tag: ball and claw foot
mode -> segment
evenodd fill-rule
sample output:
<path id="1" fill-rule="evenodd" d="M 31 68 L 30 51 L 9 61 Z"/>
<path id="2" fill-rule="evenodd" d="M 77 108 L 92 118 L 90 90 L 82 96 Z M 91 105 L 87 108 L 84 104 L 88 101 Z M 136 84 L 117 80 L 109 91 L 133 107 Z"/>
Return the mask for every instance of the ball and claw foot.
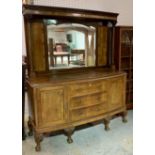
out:
<path id="1" fill-rule="evenodd" d="M 40 145 L 37 145 L 35 148 L 36 152 L 42 151 L 41 150 L 41 149 Z"/>
<path id="2" fill-rule="evenodd" d="M 68 144 L 74 143 L 73 142 L 73 140 L 71 136 L 73 133 L 75 128 L 68 128 L 70 129 L 65 129 L 65 131 L 67 135 L 67 140 Z"/>
<path id="3" fill-rule="evenodd" d="M 43 138 L 42 134 L 35 133 L 35 137 L 34 135 L 36 144 L 35 150 L 38 152 L 41 151 L 41 147 L 40 143 L 43 139 Z"/>
<path id="4" fill-rule="evenodd" d="M 67 140 L 68 144 L 69 144 L 73 143 L 73 139 L 70 137 L 69 136 Z"/>
<path id="5" fill-rule="evenodd" d="M 126 117 L 123 117 L 122 121 L 124 122 L 122 123 L 127 123 L 128 121 Z"/>
<path id="6" fill-rule="evenodd" d="M 108 131 L 110 130 L 110 127 L 109 126 L 105 126 L 105 130 Z"/>

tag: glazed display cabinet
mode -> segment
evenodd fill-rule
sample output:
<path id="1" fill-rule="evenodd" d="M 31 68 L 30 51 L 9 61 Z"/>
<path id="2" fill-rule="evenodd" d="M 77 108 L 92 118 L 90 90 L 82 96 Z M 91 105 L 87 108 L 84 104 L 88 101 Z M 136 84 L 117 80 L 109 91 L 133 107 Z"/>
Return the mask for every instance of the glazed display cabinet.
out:
<path id="1" fill-rule="evenodd" d="M 115 61 L 117 70 L 121 71 L 125 71 L 127 74 L 126 92 L 126 102 L 128 110 L 133 108 L 133 27 L 129 26 L 118 26 L 116 27 L 115 36 Z"/>

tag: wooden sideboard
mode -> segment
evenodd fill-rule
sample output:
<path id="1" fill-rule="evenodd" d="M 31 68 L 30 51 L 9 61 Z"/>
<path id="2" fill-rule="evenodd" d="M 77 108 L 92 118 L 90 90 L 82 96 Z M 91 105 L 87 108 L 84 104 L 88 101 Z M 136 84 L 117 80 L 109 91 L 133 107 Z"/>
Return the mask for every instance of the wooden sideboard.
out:
<path id="1" fill-rule="evenodd" d="M 40 151 L 41 149 L 40 143 L 45 133 L 64 129 L 67 134 L 67 139 L 68 143 L 72 143 L 73 141 L 71 137 L 73 131 L 77 126 L 96 121 L 102 120 L 105 125 L 105 129 L 109 131 L 109 122 L 112 116 L 117 114 L 121 114 L 123 122 L 127 122 L 126 117 L 127 114 L 125 101 L 126 97 L 126 73 L 120 71 L 116 71 L 114 61 L 114 46 L 115 26 L 118 14 L 114 13 L 77 9 L 75 9 L 27 5 L 23 5 L 23 14 L 24 18 L 26 42 L 28 61 L 27 67 L 28 71 L 27 87 L 28 91 L 29 113 L 29 119 L 28 123 L 29 131 L 29 135 L 34 134 L 36 145 L 36 151 Z M 84 35 L 85 39 L 84 44 L 90 46 L 85 46 L 84 52 L 84 65 L 76 67 L 72 66 L 65 68 L 51 68 L 50 63 L 49 52 L 53 52 L 54 43 L 56 40 L 52 34 L 50 38 L 47 37 L 48 35 L 47 25 L 53 21 L 57 23 L 53 27 L 61 26 L 65 23 L 70 23 L 70 25 L 81 25 L 81 32 L 85 31 Z M 62 36 L 59 36 L 61 43 Z M 77 30 L 75 26 L 73 30 Z M 93 35 L 92 39 L 89 38 Z"/>
<path id="2" fill-rule="evenodd" d="M 102 119 L 105 124 L 105 129 L 108 130 L 110 126 L 108 126 L 110 119 L 113 115 L 118 113 L 122 113 L 124 123 L 126 120 L 125 91 L 126 79 L 126 74 L 119 72 L 103 72 L 103 69 L 97 69 L 95 70 L 90 70 L 84 73 L 78 72 L 75 74 L 67 74 L 59 76 L 53 77 L 48 76 L 40 78 L 33 78 L 28 81 L 29 102 L 29 106 L 31 110 L 31 115 L 28 123 L 31 131 L 32 126 L 35 133 L 35 139 L 37 144 L 36 149 L 38 152 L 40 149 L 40 142 L 42 138 L 43 133 L 63 129 L 67 132 L 68 138 L 67 140 L 70 144 L 72 141 L 71 134 L 76 126 L 95 121 Z"/>

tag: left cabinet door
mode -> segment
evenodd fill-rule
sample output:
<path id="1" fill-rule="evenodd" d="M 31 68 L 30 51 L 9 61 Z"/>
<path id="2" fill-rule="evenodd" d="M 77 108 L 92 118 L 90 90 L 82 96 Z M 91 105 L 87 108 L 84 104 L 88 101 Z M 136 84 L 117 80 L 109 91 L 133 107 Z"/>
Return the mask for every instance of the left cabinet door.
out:
<path id="1" fill-rule="evenodd" d="M 63 124 L 66 122 L 67 118 L 66 106 L 65 101 L 65 95 L 64 88 L 62 87 L 45 87 L 47 88 L 42 88 L 38 89 L 37 94 L 38 101 L 37 102 L 37 109 L 38 123 L 39 127 L 47 127 Z"/>

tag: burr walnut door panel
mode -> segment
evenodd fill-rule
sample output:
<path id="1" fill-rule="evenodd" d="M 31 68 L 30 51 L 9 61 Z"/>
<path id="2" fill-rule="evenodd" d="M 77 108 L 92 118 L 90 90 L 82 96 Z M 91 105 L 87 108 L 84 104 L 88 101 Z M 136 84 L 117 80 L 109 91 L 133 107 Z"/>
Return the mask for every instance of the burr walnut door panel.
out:
<path id="1" fill-rule="evenodd" d="M 98 54 L 97 59 L 97 65 L 99 66 L 103 66 L 107 65 L 107 46 L 108 32 L 108 28 L 104 26 L 98 26 L 97 31 L 98 38 L 97 38 L 98 40 L 97 45 L 98 51 L 97 56 Z"/>
<path id="2" fill-rule="evenodd" d="M 46 71 L 48 67 L 47 52 L 46 53 L 47 49 L 47 43 L 46 45 L 47 40 L 46 39 L 45 28 L 43 21 L 44 20 L 36 20 L 32 22 L 31 23 L 29 28 L 30 30 L 30 34 L 29 39 L 30 45 L 30 49 L 29 49 L 31 60 L 33 63 L 33 71 L 39 72 L 42 71 Z"/>
<path id="3" fill-rule="evenodd" d="M 39 97 L 38 108 L 39 126 L 42 127 L 46 127 L 55 125 L 62 124 L 66 122 L 66 113 L 65 108 L 66 110 L 65 100 L 65 96 L 64 89 L 61 87 L 57 87 L 55 88 L 52 87 L 48 88 L 41 88 L 39 91 Z"/>
<path id="4" fill-rule="evenodd" d="M 108 88 L 109 93 L 108 106 L 110 111 L 120 108 L 125 106 L 125 79 L 122 75 L 121 77 L 117 77 L 112 79 L 109 79 Z"/>

